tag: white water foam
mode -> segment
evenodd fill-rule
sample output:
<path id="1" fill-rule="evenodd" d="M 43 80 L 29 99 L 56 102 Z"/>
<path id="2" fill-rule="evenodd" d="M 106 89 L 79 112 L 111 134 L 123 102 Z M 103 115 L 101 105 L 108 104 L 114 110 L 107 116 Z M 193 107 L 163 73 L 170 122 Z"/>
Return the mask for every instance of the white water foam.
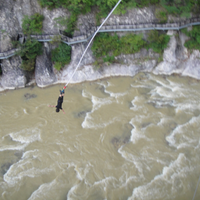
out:
<path id="1" fill-rule="evenodd" d="M 141 139 L 145 139 L 147 141 L 151 142 L 151 138 L 150 140 L 145 134 L 145 130 L 139 129 L 138 130 L 136 126 L 135 128 L 131 130 L 131 138 L 130 139 L 133 144 L 135 144 Z M 133 126 L 135 125 L 133 124 L 132 124 Z"/>
<path id="2" fill-rule="evenodd" d="M 14 150 L 20 150 L 18 151 L 22 150 L 27 146 L 29 145 L 27 144 L 24 144 L 20 145 L 5 145 L 1 147 L 0 146 L 0 151 Z"/>
<path id="3" fill-rule="evenodd" d="M 145 185 L 142 185 L 134 189 L 131 197 L 128 198 L 128 200 L 133 200 L 137 199 L 146 200 L 154 200 L 167 199 L 171 199 L 172 196 L 175 200 L 175 198 L 180 192 L 183 194 L 188 190 L 187 185 L 189 188 L 189 185 L 185 184 L 184 183 L 188 173 L 190 173 L 192 169 L 190 165 L 189 167 L 187 159 L 184 154 L 182 154 L 182 153 L 178 155 L 178 158 L 167 167 L 164 167 L 161 175 L 157 175 L 154 179 Z"/>
<path id="4" fill-rule="evenodd" d="M 43 184 L 35 191 L 33 192 L 28 200 L 32 200 L 43 199 L 41 198 L 46 199 L 46 197 L 47 193 L 45 192 L 50 192 L 50 190 L 55 188 L 57 184 L 57 181 L 55 180 L 51 181 L 53 182 Z"/>
<path id="5" fill-rule="evenodd" d="M 142 104 L 141 106 L 141 102 L 145 101 L 144 100 L 144 97 L 142 96 L 135 96 L 133 100 L 132 99 L 131 103 L 133 106 L 134 107 L 130 107 L 130 109 L 135 111 L 140 110 L 142 109 L 144 112 L 145 108 Z"/>
<path id="6" fill-rule="evenodd" d="M 112 119 L 105 122 L 99 123 L 97 124 L 91 116 L 90 114 L 92 113 L 87 113 L 85 118 L 82 124 L 82 127 L 88 129 L 93 129 L 104 128 L 113 123 L 117 121 L 118 121 L 120 120 L 116 117 L 112 118 Z"/>
<path id="7" fill-rule="evenodd" d="M 82 124 L 82 127 L 85 128 L 101 128 L 105 127 L 110 124 L 114 122 L 115 120 L 116 122 L 116 118 L 112 119 L 109 121 L 97 124 L 94 121 L 93 116 L 92 118 L 92 113 L 97 110 L 101 108 L 102 106 L 112 104 L 113 102 L 113 98 L 109 97 L 105 98 L 100 98 L 93 96 L 92 95 L 92 100 L 93 106 L 92 111 L 87 113 L 86 114 L 85 118 Z"/>
<path id="8" fill-rule="evenodd" d="M 78 188 L 79 186 L 79 184 L 75 185 L 69 190 L 69 191 L 67 195 L 67 200 L 73 200 L 74 198 L 73 199 L 74 194 Z"/>
<path id="9" fill-rule="evenodd" d="M 84 180 L 88 172 L 90 171 L 91 165 L 89 162 L 88 164 L 86 164 L 85 168 L 80 168 L 76 166 L 75 166 L 74 170 L 76 171 L 77 177 L 78 179 L 82 181 L 83 180 Z"/>
<path id="10" fill-rule="evenodd" d="M 91 93 L 84 91 L 86 90 L 82 90 L 82 95 L 83 97 L 91 99 L 92 98 L 92 94 L 89 94 Z"/>
<path id="11" fill-rule="evenodd" d="M 143 165 L 140 158 L 139 158 L 135 155 L 127 152 L 123 150 L 123 146 L 118 149 L 119 155 L 120 153 L 122 157 L 129 162 L 133 163 L 136 168 L 138 172 L 138 176 L 137 176 L 140 180 L 144 180 L 145 179 L 143 171 Z"/>
<path id="12" fill-rule="evenodd" d="M 166 139 L 169 143 L 170 145 L 175 147 L 178 149 L 188 147 L 193 147 L 197 145 L 197 139 L 194 135 L 194 132 L 192 131 L 192 127 L 198 128 L 198 125 L 200 121 L 200 117 L 192 117 L 188 122 L 182 125 L 177 126 L 172 132 L 170 135 L 166 137 Z"/>
<path id="13" fill-rule="evenodd" d="M 22 143 L 28 143 L 28 144 L 33 142 L 36 141 L 41 141 L 41 133 L 40 128 L 39 130 L 36 126 L 36 128 L 32 128 L 24 129 L 20 131 L 15 133 L 11 133 L 9 134 L 13 141 L 19 142 Z"/>
<path id="14" fill-rule="evenodd" d="M 0 151 L 13 150 L 22 150 L 26 147 L 31 143 L 37 141 L 41 141 L 41 136 L 40 129 L 36 128 L 31 128 L 27 129 L 24 129 L 18 132 L 12 133 L 9 134 L 1 138 L 4 139 L 0 142 L 2 143 L 0 147 Z M 8 145 L 4 144 L 3 141 L 8 135 L 12 140 L 12 141 L 17 142 L 16 144 Z"/>
<path id="15" fill-rule="evenodd" d="M 95 185 L 99 185 L 104 186 L 105 189 L 111 182 L 112 185 L 114 180 L 115 181 L 117 182 L 117 179 L 114 177 L 106 177 L 106 178 L 99 181 L 94 182 L 94 187 Z"/>
<path id="16" fill-rule="evenodd" d="M 54 168 L 53 166 L 45 166 L 45 163 L 42 163 L 43 159 L 43 157 L 40 153 L 39 150 L 35 149 L 36 150 L 31 150 L 24 153 L 21 160 L 20 160 L 12 165 L 3 177 L 4 181 L 10 185 L 11 186 L 18 184 L 23 177 L 29 177 L 33 178 L 39 176 L 40 176 L 43 174 L 47 174 L 51 172 Z M 44 158 L 48 159 L 47 157 Z"/>

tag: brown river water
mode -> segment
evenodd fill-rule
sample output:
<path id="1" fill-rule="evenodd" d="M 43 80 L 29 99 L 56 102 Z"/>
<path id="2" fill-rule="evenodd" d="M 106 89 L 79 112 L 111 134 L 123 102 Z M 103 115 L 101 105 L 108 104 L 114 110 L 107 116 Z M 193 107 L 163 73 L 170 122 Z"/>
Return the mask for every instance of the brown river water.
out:
<path id="1" fill-rule="evenodd" d="M 50 105 L 55 105 L 62 85 L 57 85 L 43 89 L 32 87 L 0 93 L 0 199 L 5 200 L 124 200 L 192 200 L 200 174 L 200 82 L 192 78 L 175 76 L 157 76 L 147 73 L 141 73 L 133 77 L 121 77 L 105 79 L 95 82 L 90 82 L 68 86 L 65 91 L 63 106 L 66 113 L 56 113 L 54 108 L 47 107 Z M 195 200 L 200 199 L 200 185 L 196 193 Z"/>

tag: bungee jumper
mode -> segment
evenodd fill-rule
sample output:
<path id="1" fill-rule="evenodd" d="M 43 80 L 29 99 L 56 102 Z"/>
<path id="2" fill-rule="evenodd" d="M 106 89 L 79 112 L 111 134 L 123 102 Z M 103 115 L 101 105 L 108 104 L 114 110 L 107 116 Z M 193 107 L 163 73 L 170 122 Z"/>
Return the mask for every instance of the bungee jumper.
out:
<path id="1" fill-rule="evenodd" d="M 57 101 L 57 105 L 56 106 L 52 105 L 49 105 L 49 107 L 55 107 L 56 108 L 56 112 L 59 112 L 61 109 L 65 115 L 64 109 L 63 111 L 62 105 L 64 96 L 64 91 L 66 87 L 66 85 L 61 91 L 60 89 L 60 94 Z"/>
<path id="2" fill-rule="evenodd" d="M 66 84 L 62 90 L 60 90 L 60 94 L 57 102 L 57 106 L 48 105 L 50 106 L 48 107 L 56 107 L 56 112 L 59 112 L 60 110 L 61 109 L 64 113 L 65 114 L 64 110 L 62 108 L 63 99 L 64 95 L 64 91 L 67 86 L 70 82 L 80 65 L 83 58 L 86 52 L 93 40 L 96 35 L 99 31 L 103 25 L 107 20 L 110 16 L 120 3 L 123 0 L 119 0 L 118 2 L 108 15 L 102 23 L 97 29 L 90 40 L 88 44 L 79 61 L 74 71 Z"/>

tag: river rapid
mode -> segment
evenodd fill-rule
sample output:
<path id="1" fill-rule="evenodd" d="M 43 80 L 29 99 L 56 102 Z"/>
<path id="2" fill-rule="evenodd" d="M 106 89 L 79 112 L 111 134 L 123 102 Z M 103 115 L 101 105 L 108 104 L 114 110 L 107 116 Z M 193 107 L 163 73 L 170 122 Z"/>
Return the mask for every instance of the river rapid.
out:
<path id="1" fill-rule="evenodd" d="M 55 105 L 62 85 L 53 86 L 44 89 L 33 87 L 0 93 L 0 199 L 5 200 L 106 200 L 192 200 L 200 173 L 200 82 L 192 78 L 175 76 L 158 76 L 147 73 L 140 73 L 134 77 L 124 77 L 110 78 L 97 81 L 68 86 L 65 91 L 63 107 L 66 113 L 56 113 L 54 108 L 47 107 L 50 105 Z M 200 189 L 197 189 L 195 200 L 200 199 Z"/>

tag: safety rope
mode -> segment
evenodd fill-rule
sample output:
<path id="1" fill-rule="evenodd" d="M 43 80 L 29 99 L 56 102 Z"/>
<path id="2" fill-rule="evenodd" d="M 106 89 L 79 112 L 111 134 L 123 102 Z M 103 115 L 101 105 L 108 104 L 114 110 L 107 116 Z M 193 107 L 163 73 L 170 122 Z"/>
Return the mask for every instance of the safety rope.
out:
<path id="1" fill-rule="evenodd" d="M 94 34 L 87 46 L 84 52 L 81 57 L 79 62 L 72 75 L 66 84 L 64 88 L 65 89 L 73 77 L 77 70 L 80 65 L 81 62 L 86 52 L 94 38 L 103 25 L 107 20 L 119 4 L 121 1 L 121 0 L 118 1 L 118 2 L 108 15 L 101 25 L 99 27 L 95 33 Z"/>
<path id="2" fill-rule="evenodd" d="M 199 178 L 195 191 L 194 195 L 192 200 L 194 200 L 197 190 L 200 180 L 200 175 Z"/>

